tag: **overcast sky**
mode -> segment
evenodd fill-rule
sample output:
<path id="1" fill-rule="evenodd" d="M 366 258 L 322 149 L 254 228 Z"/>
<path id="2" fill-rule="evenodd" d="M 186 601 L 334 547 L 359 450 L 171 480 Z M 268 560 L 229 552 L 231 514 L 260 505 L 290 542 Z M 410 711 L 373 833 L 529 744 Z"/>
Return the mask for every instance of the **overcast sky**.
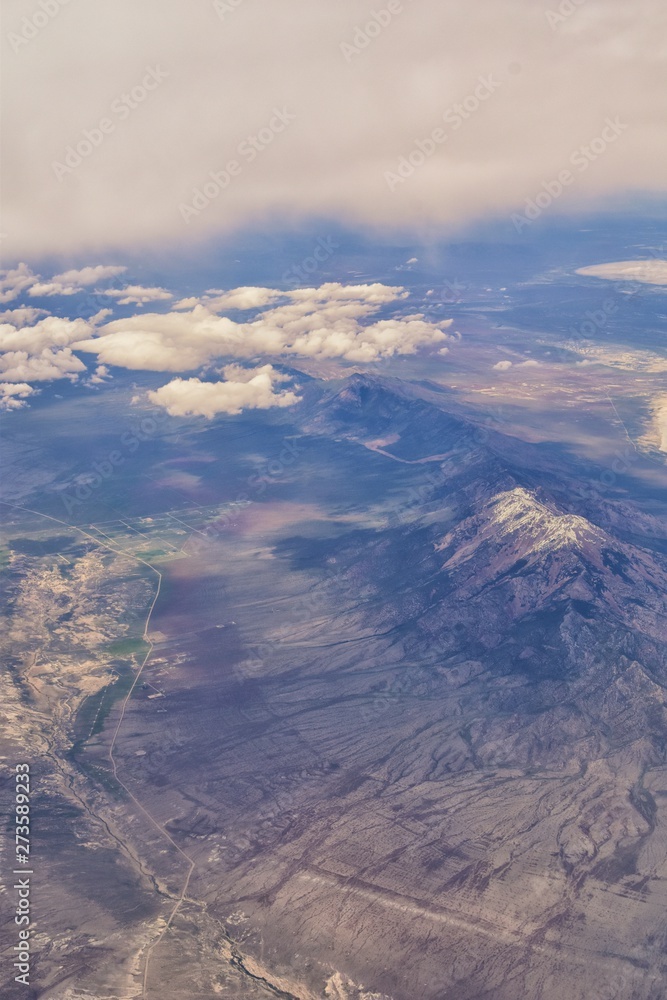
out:
<path id="1" fill-rule="evenodd" d="M 2 251 L 5 265 L 49 254 L 149 247 L 215 235 L 258 222 L 333 217 L 351 226 L 404 224 L 418 233 L 428 227 L 517 214 L 565 170 L 571 175 L 558 206 L 569 210 L 596 197 L 665 190 L 665 106 L 667 99 L 667 7 L 662 0 L 552 0 L 230 0 L 115 0 L 105 3 L 76 0 L 4 0 L 2 33 L 4 82 Z"/>
<path id="2" fill-rule="evenodd" d="M 659 0 L 365 0 L 4 0 L 3 13 L 2 220 L 0 224 L 0 409 L 24 409 L 51 381 L 70 381 L 97 390 L 120 370 L 164 372 L 165 382 L 148 396 L 174 416 L 234 414 L 246 409 L 295 406 L 300 392 L 274 364 L 303 358 L 368 364 L 421 351 L 447 356 L 459 336 L 449 320 L 424 312 L 425 302 L 402 285 L 313 280 L 313 287 L 202 288 L 179 300 L 178 284 L 160 275 L 143 285 L 128 270 L 131 259 L 192 260 L 213 240 L 316 223 L 322 233 L 341 226 L 367 240 L 399 228 L 415 244 L 447 237 L 471 223 L 498 221 L 520 233 L 544 213 L 625 206 L 628 198 L 665 192 L 667 6 Z M 636 266 L 623 260 L 587 271 L 597 281 Z M 312 256 L 315 269 L 333 253 L 329 238 L 320 238 Z M 660 284 L 664 279 L 664 261 L 657 260 L 640 280 Z M 512 368 L 501 359 L 495 371 Z"/>

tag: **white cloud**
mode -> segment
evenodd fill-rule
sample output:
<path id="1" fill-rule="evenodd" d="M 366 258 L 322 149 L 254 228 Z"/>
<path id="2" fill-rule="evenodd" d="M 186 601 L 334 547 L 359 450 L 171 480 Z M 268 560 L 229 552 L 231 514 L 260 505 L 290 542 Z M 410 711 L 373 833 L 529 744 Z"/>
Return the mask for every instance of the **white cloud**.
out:
<path id="1" fill-rule="evenodd" d="M 173 304 L 172 308 L 175 310 L 189 310 L 201 303 L 201 299 L 195 296 L 191 296 L 179 300 Z"/>
<path id="2" fill-rule="evenodd" d="M 26 263 L 19 263 L 14 269 L 4 269 L 0 270 L 0 304 L 14 300 L 23 291 L 31 286 L 38 279 Z"/>
<path id="3" fill-rule="evenodd" d="M 607 116 L 617 116 L 629 127 L 568 189 L 553 211 L 612 193 L 665 189 L 664 68 L 664 0 L 589 0 L 555 29 L 547 22 L 545 5 L 529 0 L 497 0 L 487 3 L 405 2 L 387 26 L 347 60 L 341 50 L 371 18 L 373 4 L 349 0 L 314 4 L 312 0 L 244 4 L 223 24 L 211 2 L 183 3 L 176 0 L 117 0 L 112 4 L 71 4 L 48 25 L 49 44 L 26 42 L 6 62 L 8 101 L 4 124 L 5 251 L 12 257 L 67 252 L 91 246 L 140 246 L 209 236 L 271 219 L 335 218 L 344 223 L 406 225 L 428 233 L 435 227 L 516 211 L 568 166 L 569 154 L 601 133 Z M 382 177 L 437 129 L 445 129 L 448 138 L 407 181 L 391 191 Z M 113 101 L 140 81 L 146 67 L 159 65 L 170 76 L 124 119 L 113 111 Z M 187 227 L 178 206 L 186 203 L 233 159 L 241 170 Z M 246 139 L 267 127 L 277 105 L 297 118 L 253 157 L 239 150 Z M 470 98 L 485 75 L 499 82 L 493 95 L 465 119 L 452 108 Z M 20 32 L 26 0 L 4 0 L 4 37 Z M 51 166 L 79 144 L 85 149 L 81 165 L 59 180 Z M 95 129 L 105 116 L 114 130 L 87 155 L 84 129 Z"/>
<path id="4" fill-rule="evenodd" d="M 282 297 L 284 293 L 273 289 L 249 286 L 237 288 L 213 298 L 208 299 L 206 304 L 214 311 L 221 311 L 226 309 L 245 310 L 260 308 Z"/>
<path id="5" fill-rule="evenodd" d="M 662 452 L 667 454 L 667 396 L 663 395 L 656 398 L 653 402 L 651 409 L 651 421 L 646 432 L 640 440 L 644 444 L 654 448 L 656 447 Z"/>
<path id="6" fill-rule="evenodd" d="M 54 316 L 47 316 L 31 326 L 17 327 L 10 324 L 0 324 L 0 351 L 24 349 L 34 353 L 50 347 L 70 345 L 91 329 L 84 319 L 69 320 Z"/>
<path id="7" fill-rule="evenodd" d="M 349 301 L 353 302 L 360 301 L 367 303 L 370 311 L 372 306 L 378 306 L 407 298 L 410 293 L 400 286 L 388 286 L 381 283 L 354 285 L 346 285 L 336 282 L 329 282 L 315 288 L 299 288 L 284 294 L 295 301 L 317 302 Z"/>
<path id="8" fill-rule="evenodd" d="M 177 378 L 158 389 L 147 394 L 152 403 L 164 407 L 171 416 L 204 416 L 210 419 L 221 413 L 236 415 L 247 409 L 263 409 L 292 406 L 301 399 L 291 390 L 274 391 L 274 383 L 285 381 L 285 376 L 275 372 L 271 365 L 266 365 L 252 371 L 243 370 L 236 366 L 229 366 L 224 370 L 228 378 L 220 382 L 204 382 L 197 378 L 184 379 Z"/>
<path id="9" fill-rule="evenodd" d="M 37 391 L 31 386 L 25 383 L 4 384 L 0 383 L 0 410 L 18 409 L 27 405 L 26 400 Z"/>
<path id="10" fill-rule="evenodd" d="M 99 265 L 95 266 L 89 266 L 79 269 L 72 269 L 53 276 L 49 281 L 36 283 L 31 286 L 28 294 L 32 297 L 60 295 L 71 295 L 82 291 L 86 287 L 119 275 L 127 270 L 126 266 L 114 265 Z"/>
<path id="11" fill-rule="evenodd" d="M 655 259 L 648 260 L 624 261 L 589 266 L 578 269 L 577 274 L 615 281 L 633 281 L 650 284 L 661 285 L 667 285 L 667 260 Z"/>
<path id="12" fill-rule="evenodd" d="M 226 381 L 242 383 L 251 381 L 260 372 L 265 371 L 269 372 L 273 383 L 287 382 L 291 381 L 291 376 L 287 374 L 281 373 L 270 365 L 266 365 L 261 368 L 247 368 L 237 364 L 228 364 L 221 369 L 219 373 L 223 374 Z"/>
<path id="13" fill-rule="evenodd" d="M 111 378 L 108 368 L 104 365 L 98 365 L 93 373 L 88 380 L 88 383 L 93 385 L 98 384 L 102 384 L 110 378 Z"/>
<path id="14" fill-rule="evenodd" d="M 48 349 L 44 348 L 37 356 L 25 351 L 9 351 L 0 356 L 0 379 L 7 382 L 34 381 L 49 381 L 62 378 L 76 379 L 78 375 L 86 370 L 85 366 L 72 352 L 70 348 L 54 349 Z"/>
<path id="15" fill-rule="evenodd" d="M 101 362 L 128 368 L 161 371 L 190 371 L 216 359 L 226 357 L 251 358 L 261 354 L 272 356 L 296 356 L 370 362 L 397 355 L 413 354 L 420 347 L 441 345 L 452 338 L 444 331 L 452 322 L 430 323 L 419 317 L 389 318 L 367 322 L 381 307 L 403 300 L 408 294 L 404 289 L 379 284 L 350 286 L 329 283 L 316 288 L 294 290 L 283 294 L 283 302 L 244 323 L 237 323 L 225 316 L 218 316 L 202 303 L 188 312 L 151 313 L 114 321 L 101 328 L 99 335 L 76 343 L 77 349 L 97 354 Z"/>
<path id="16" fill-rule="evenodd" d="M 512 366 L 512 362 L 508 360 L 501 360 L 492 366 L 493 370 L 504 371 L 509 370 Z"/>
<path id="17" fill-rule="evenodd" d="M 103 294 L 118 299 L 120 305 L 139 304 L 143 304 L 155 301 L 168 300 L 173 297 L 172 293 L 160 287 L 148 287 L 137 285 L 131 285 L 121 289 L 109 289 L 104 291 Z"/>
<path id="18" fill-rule="evenodd" d="M 62 378 L 76 379 L 86 368 L 82 361 L 73 354 L 71 344 L 90 332 L 90 325 L 82 319 L 72 320 L 49 316 L 30 326 L 19 327 L 6 323 L 0 324 L 0 381 L 15 383 L 52 380 Z"/>
<path id="19" fill-rule="evenodd" d="M 113 314 L 113 310 L 109 308 L 102 308 L 96 312 L 93 316 L 90 317 L 88 321 L 91 327 L 95 327 L 99 325 L 108 317 Z"/>
<path id="20" fill-rule="evenodd" d="M 667 400 L 657 407 L 655 413 L 655 427 L 659 441 L 659 447 L 661 451 L 667 453 Z"/>
<path id="21" fill-rule="evenodd" d="M 18 308 L 6 310 L 0 313 L 0 323 L 8 323 L 17 326 L 24 326 L 32 324 L 41 316 L 46 315 L 46 310 L 34 307 L 18 307 Z"/>

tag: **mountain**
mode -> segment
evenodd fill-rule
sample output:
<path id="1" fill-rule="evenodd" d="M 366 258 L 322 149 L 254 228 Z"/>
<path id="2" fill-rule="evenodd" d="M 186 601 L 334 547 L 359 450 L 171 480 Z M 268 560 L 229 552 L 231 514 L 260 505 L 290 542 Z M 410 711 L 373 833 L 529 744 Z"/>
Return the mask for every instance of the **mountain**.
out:
<path id="1" fill-rule="evenodd" d="M 616 512 L 613 498 L 582 503 L 566 492 L 571 471 L 555 461 L 545 482 L 560 485 L 553 493 L 525 471 L 530 460 L 513 462 L 521 443 L 486 439 L 473 423 L 443 410 L 447 402 L 387 379 L 355 376 L 324 395 L 304 418 L 304 433 L 324 438 L 334 435 L 357 446 L 360 463 L 369 450 L 413 474 L 413 489 L 392 499 L 394 513 L 380 526 L 342 528 L 314 542 L 310 533 L 284 535 L 272 550 L 282 566 L 308 580 L 310 613 L 285 661 L 281 698 L 308 701 L 309 726 L 339 759 L 351 756 L 357 763 L 355 784 L 349 772 L 279 849 L 279 857 L 307 859 L 315 878 L 299 901 L 300 920 L 365 943 L 393 971 L 372 981 L 386 996 L 508 1000 L 519 995 L 551 1000 L 564 994 L 582 1000 L 623 981 L 619 996 L 657 1000 L 664 971 L 665 924 L 659 912 L 667 900 L 667 821 L 662 802 L 667 793 L 667 599 L 667 565 L 648 532 L 640 545 L 624 539 L 629 499 Z M 276 898 L 252 911 L 265 928 L 272 919 L 295 930 L 284 909 L 298 891 L 286 865 Z M 319 690 L 346 708 L 336 715 L 336 736 L 316 705 Z M 323 910 L 336 907 L 342 890 L 347 901 L 346 930 Z M 464 954 L 456 974 L 444 974 L 441 957 L 459 948 Z M 348 957 L 344 968 L 354 978 L 367 976 L 368 970 Z M 259 878 L 272 880 L 267 867 L 241 883 L 250 893 Z M 637 507 L 634 536 L 640 538 L 645 517 Z"/>
<path id="2" fill-rule="evenodd" d="M 484 426 L 439 386 L 367 375 L 304 383 L 303 402 L 268 425 L 264 414 L 192 427 L 141 456 L 141 484 L 180 468 L 176 492 L 136 517 L 130 505 L 146 497 L 130 477 L 116 480 L 109 514 L 79 530 L 16 510 L 6 597 L 21 655 L 10 663 L 20 680 L 7 703 L 18 748 L 25 724 L 45 742 L 38 788 L 60 804 L 50 826 L 37 828 L 67 855 L 39 847 L 53 946 L 39 951 L 43 979 L 56 1000 L 69 998 L 69 985 L 120 996 L 139 991 L 149 953 L 149 994 L 219 994 L 348 1000 L 662 1000 L 667 963 L 667 565 L 656 494 L 600 488 L 602 468 L 583 481 L 571 453 Z M 121 929 L 122 947 L 90 932 L 92 925 Z M 67 705 L 52 717 L 41 706 Z"/>
<path id="3" fill-rule="evenodd" d="M 470 445 L 479 433 L 475 425 L 450 414 L 415 393 L 414 389 L 401 380 L 394 378 L 355 374 L 333 389 L 327 392 L 311 406 L 303 422 L 304 430 L 310 433 L 342 437 L 359 442 L 403 461 L 420 462 L 447 451 L 458 451 Z"/>

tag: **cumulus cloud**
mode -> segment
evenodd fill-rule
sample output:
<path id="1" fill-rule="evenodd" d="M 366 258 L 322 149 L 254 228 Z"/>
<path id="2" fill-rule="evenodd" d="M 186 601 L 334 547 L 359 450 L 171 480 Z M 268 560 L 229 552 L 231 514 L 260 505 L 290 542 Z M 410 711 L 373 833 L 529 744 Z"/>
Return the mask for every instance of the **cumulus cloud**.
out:
<path id="1" fill-rule="evenodd" d="M 177 378 L 158 389 L 147 394 L 150 401 L 165 408 L 171 416 L 202 416 L 211 419 L 218 414 L 236 415 L 247 409 L 263 409 L 292 406 L 301 400 L 292 390 L 273 391 L 275 383 L 284 381 L 287 377 L 275 371 L 270 364 L 250 371 L 229 365 L 225 370 L 226 381 L 205 382 L 197 378 L 184 379 Z"/>
<path id="2" fill-rule="evenodd" d="M 82 291 L 86 287 L 119 275 L 127 270 L 126 266 L 114 265 L 98 265 L 75 269 L 71 269 L 60 274 L 55 275 L 47 282 L 38 281 L 29 288 L 29 295 L 32 297 L 60 295 L 72 295 Z"/>
<path id="3" fill-rule="evenodd" d="M 22 380 L 32 381 L 49 381 L 66 377 L 73 379 L 86 370 L 85 365 L 72 352 L 68 347 L 60 349 L 44 349 L 38 354 L 31 354 L 26 351 L 9 351 L 0 356 L 0 379 L 9 382 L 18 382 Z"/>
<path id="4" fill-rule="evenodd" d="M 214 311 L 221 311 L 226 309 L 245 310 L 260 308 L 282 297 L 284 293 L 274 289 L 248 286 L 238 288 L 226 293 L 222 293 L 208 299 L 208 306 Z"/>
<path id="5" fill-rule="evenodd" d="M 226 381 L 242 383 L 251 381 L 256 376 L 258 372 L 267 371 L 271 376 L 272 383 L 289 382 L 292 377 L 275 369 L 270 365 L 266 365 L 261 368 L 247 368 L 237 364 L 227 364 L 219 372 L 223 374 Z"/>
<path id="6" fill-rule="evenodd" d="M 109 370 L 105 365 L 98 365 L 93 373 L 88 380 L 88 384 L 94 385 L 98 384 L 102 384 L 111 377 Z"/>
<path id="7" fill-rule="evenodd" d="M 258 355 L 289 356 L 369 362 L 392 356 L 414 354 L 419 347 L 440 346 L 451 338 L 443 331 L 451 325 L 451 320 L 435 323 L 424 320 L 420 314 L 400 318 L 372 319 L 380 308 L 402 300 L 409 294 L 402 288 L 378 284 L 349 286 L 328 282 L 318 288 L 301 289 L 282 293 L 282 302 L 241 323 L 214 313 L 208 305 L 200 304 L 185 312 L 154 313 L 113 321 L 100 329 L 99 334 L 77 343 L 76 349 L 96 354 L 102 363 L 134 369 L 162 371 L 189 371 L 223 357 L 250 358 Z M 228 294 L 234 297 L 239 289 Z"/>
<path id="8" fill-rule="evenodd" d="M 14 269 L 4 269 L 0 270 L 0 304 L 11 301 L 20 295 L 23 291 L 31 286 L 37 279 L 37 277 L 26 263 L 19 263 Z"/>
<path id="9" fill-rule="evenodd" d="M 26 383 L 64 378 L 76 379 L 86 368 L 82 361 L 73 353 L 71 344 L 90 332 L 90 325 L 82 319 L 70 320 L 49 315 L 32 326 L 17 327 L 7 323 L 0 324 L 0 380 L 4 382 Z"/>
<path id="10" fill-rule="evenodd" d="M 37 391 L 33 387 L 26 383 L 22 383 L 4 384 L 0 383 L 0 410 L 5 410 L 18 409 L 27 405 L 26 400 Z"/>
<path id="11" fill-rule="evenodd" d="M 137 285 L 129 285 L 122 289 L 107 289 L 102 293 L 106 295 L 118 299 L 120 305 L 143 304 L 150 302 L 165 300 L 169 300 L 173 297 L 172 293 L 160 287 L 148 287 Z"/>
<path id="12" fill-rule="evenodd" d="M 577 176 L 553 210 L 630 189 L 664 191 L 664 0 L 589 0 L 553 24 L 557 3 L 537 4 L 532 0 L 497 0 L 482 4 L 425 0 L 407 4 L 378 32 L 372 4 L 349 0 L 321 4 L 308 0 L 240 4 L 223 22 L 212 3 L 183 3 L 176 0 L 118 0 L 106 5 L 71 4 L 48 25 L 49 45 L 20 38 L 22 19 L 34 11 L 26 0 L 4 0 L 4 42 L 17 51 L 6 61 L 7 89 L 13 96 L 5 108 L 3 158 L 6 252 L 12 256 L 67 252 L 95 245 L 123 247 L 212 236 L 271 218 L 333 217 L 344 222 L 432 227 L 499 214 L 506 218 L 569 166 L 569 155 L 601 134 L 608 116 L 628 125 L 615 143 Z M 114 128 L 70 174 L 57 176 L 51 165 L 75 149 L 105 116 Z M 448 137 L 392 191 L 384 178 L 439 127 Z M 112 103 L 140 83 L 148 67 L 158 67 L 167 76 L 130 115 L 120 119 Z M 190 203 L 231 160 L 239 165 L 228 186 L 206 202 L 187 227 L 177 206 Z M 260 149 L 242 145 L 268 127 L 277 106 L 295 119 Z M 474 105 L 481 78 L 489 81 L 490 97 Z"/>
<path id="13" fill-rule="evenodd" d="M 7 323 L 16 326 L 26 326 L 32 324 L 41 316 L 46 315 L 46 310 L 34 307 L 18 307 L 0 312 L 0 323 Z"/>
<path id="14" fill-rule="evenodd" d="M 667 260 L 655 259 L 648 260 L 622 261 L 589 266 L 578 269 L 577 274 L 615 281 L 634 281 L 642 283 L 661 285 L 667 285 Z"/>
<path id="15" fill-rule="evenodd" d="M 512 366 L 512 362 L 508 360 L 501 360 L 492 366 L 493 370 L 502 371 L 509 370 Z"/>

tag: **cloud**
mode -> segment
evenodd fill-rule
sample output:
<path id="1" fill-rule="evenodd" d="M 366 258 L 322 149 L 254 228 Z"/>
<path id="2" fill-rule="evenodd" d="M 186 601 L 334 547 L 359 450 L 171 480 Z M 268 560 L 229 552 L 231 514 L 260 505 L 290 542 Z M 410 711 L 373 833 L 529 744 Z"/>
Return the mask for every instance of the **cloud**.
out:
<path id="1" fill-rule="evenodd" d="M 33 355 L 25 351 L 12 351 L 4 353 L 0 358 L 0 379 L 6 382 L 17 382 L 24 380 L 29 382 L 40 381 L 48 381 L 64 378 L 76 379 L 78 375 L 86 370 L 85 365 L 72 352 L 70 348 L 54 349 L 44 349 L 39 355 Z"/>
<path id="2" fill-rule="evenodd" d="M 98 365 L 96 368 L 94 373 L 88 378 L 88 384 L 94 385 L 97 384 L 102 384 L 110 378 L 111 378 L 108 368 L 104 365 Z"/>
<path id="3" fill-rule="evenodd" d="M 640 443 L 651 448 L 656 448 L 660 451 L 667 454 L 667 395 L 660 395 L 652 402 L 651 409 L 651 419 L 644 434 L 640 439 Z"/>
<path id="4" fill-rule="evenodd" d="M 37 391 L 31 386 L 25 383 L 15 383 L 13 384 L 0 384 L 0 410 L 18 409 L 27 405 L 26 400 Z"/>
<path id="5" fill-rule="evenodd" d="M 86 287 L 119 275 L 127 270 L 126 266 L 102 265 L 90 266 L 79 269 L 72 269 L 56 275 L 46 282 L 37 282 L 30 287 L 29 292 L 30 297 L 61 295 L 71 295 L 82 291 Z"/>
<path id="6" fill-rule="evenodd" d="M 0 270 L 0 303 L 9 302 L 16 298 L 23 291 L 31 286 L 38 279 L 26 263 L 19 263 L 14 269 L 4 269 Z"/>
<path id="7" fill-rule="evenodd" d="M 38 381 L 46 381 L 63 378 L 76 379 L 86 368 L 83 362 L 73 354 L 71 344 L 90 332 L 90 325 L 82 319 L 72 320 L 49 316 L 30 326 L 19 327 L 6 323 L 0 324 L 0 381 L 18 383 Z"/>
<path id="8" fill-rule="evenodd" d="M 26 263 L 20 263 L 13 269 L 0 271 L 0 303 L 12 301 L 25 291 L 31 297 L 47 297 L 57 295 L 69 296 L 81 292 L 86 287 L 119 275 L 127 270 L 126 266 L 116 265 L 104 265 L 88 266 L 78 269 L 72 269 L 55 275 L 50 279 L 43 281 L 36 275 Z M 25 315 L 34 317 L 45 310 L 32 310 L 24 306 Z"/>
<path id="9" fill-rule="evenodd" d="M 658 446 L 661 451 L 667 453 L 667 400 L 666 400 L 656 407 L 654 418 L 656 434 L 659 442 Z"/>
<path id="10" fill-rule="evenodd" d="M 570 153 L 600 134 L 608 115 L 628 124 L 618 141 L 581 173 L 557 205 L 585 204 L 598 196 L 650 190 L 665 192 L 664 59 L 664 0 L 587 0 L 559 23 L 549 23 L 547 6 L 528 0 L 496 0 L 492 3 L 405 2 L 382 30 L 372 18 L 373 4 L 350 0 L 314 4 L 312 0 L 241 4 L 222 22 L 213 3 L 183 3 L 176 0 L 117 0 L 112 4 L 70 4 L 34 42 L 20 38 L 26 0 L 6 0 L 3 10 L 5 39 L 19 47 L 7 62 L 3 162 L 5 250 L 14 260 L 27 254 L 67 253 L 93 246 L 122 247 L 184 242 L 278 219 L 335 218 L 344 224 L 402 225 L 424 232 L 495 215 L 507 217 L 567 167 Z M 390 190 L 384 178 L 440 127 L 448 137 L 405 182 Z M 227 187 L 209 201 L 187 227 L 178 206 L 190 203 L 231 160 L 239 164 Z M 140 82 L 149 67 L 159 67 L 170 75 L 130 113 L 121 98 Z M 268 126 L 277 106 L 296 118 L 265 145 L 251 143 Z M 476 108 L 474 95 L 481 78 L 493 79 L 494 92 Z M 112 131 L 94 145 L 86 137 L 106 118 Z M 78 166 L 59 178 L 52 165 L 68 156 Z M 113 111 L 119 98 L 124 112 Z"/>
<path id="11" fill-rule="evenodd" d="M 18 307 L 18 308 L 7 310 L 0 312 L 0 323 L 8 323 L 17 326 L 23 326 L 32 324 L 41 316 L 46 315 L 46 310 L 34 307 Z"/>
<path id="12" fill-rule="evenodd" d="M 588 266 L 576 270 L 577 274 L 615 281 L 633 281 L 650 284 L 661 285 L 667 285 L 667 260 L 655 259 L 646 260 L 625 261 Z"/>
<path id="13" fill-rule="evenodd" d="M 512 366 L 512 362 L 508 360 L 501 360 L 492 366 L 492 370 L 503 371 L 509 370 Z"/>
<path id="14" fill-rule="evenodd" d="M 120 305 L 141 304 L 155 301 L 168 300 L 173 297 L 172 293 L 160 287 L 148 287 L 137 285 L 131 285 L 121 289 L 112 289 L 104 290 L 103 294 L 118 299 Z"/>
<path id="15" fill-rule="evenodd" d="M 271 365 L 266 365 L 249 372 L 234 366 L 228 366 L 225 370 L 226 380 L 218 382 L 204 382 L 197 378 L 184 379 L 177 378 L 158 389 L 147 394 L 151 402 L 166 409 L 171 416 L 203 416 L 211 419 L 218 414 L 236 415 L 247 409 L 263 409 L 292 406 L 301 400 L 292 390 L 274 391 L 274 383 L 285 381 L 285 376 L 276 372 Z"/>
<path id="16" fill-rule="evenodd" d="M 258 287 L 244 286 L 208 299 L 208 306 L 214 311 L 221 311 L 226 309 L 245 310 L 260 308 L 282 297 L 284 293 L 273 289 Z"/>
<path id="17" fill-rule="evenodd" d="M 419 316 L 371 320 L 381 307 L 402 301 L 408 294 L 404 289 L 380 284 L 349 286 L 329 282 L 317 288 L 299 289 L 282 294 L 282 303 L 258 314 L 248 322 L 238 323 L 225 316 L 219 316 L 203 303 L 186 312 L 152 313 L 114 321 L 101 328 L 97 336 L 77 342 L 75 349 L 96 354 L 102 363 L 139 370 L 170 371 L 189 371 L 223 357 L 250 358 L 258 355 L 289 356 L 369 362 L 397 355 L 414 354 L 420 347 L 439 346 L 451 339 L 444 331 L 452 322 L 430 323 Z M 227 294 L 234 297 L 239 290 Z"/>
<path id="18" fill-rule="evenodd" d="M 220 373 L 223 374 L 226 381 L 232 381 L 240 383 L 249 382 L 256 376 L 258 372 L 267 371 L 270 375 L 273 383 L 287 382 L 291 381 L 292 376 L 278 371 L 269 364 L 258 369 L 246 368 L 238 364 L 228 364 L 221 369 Z"/>

